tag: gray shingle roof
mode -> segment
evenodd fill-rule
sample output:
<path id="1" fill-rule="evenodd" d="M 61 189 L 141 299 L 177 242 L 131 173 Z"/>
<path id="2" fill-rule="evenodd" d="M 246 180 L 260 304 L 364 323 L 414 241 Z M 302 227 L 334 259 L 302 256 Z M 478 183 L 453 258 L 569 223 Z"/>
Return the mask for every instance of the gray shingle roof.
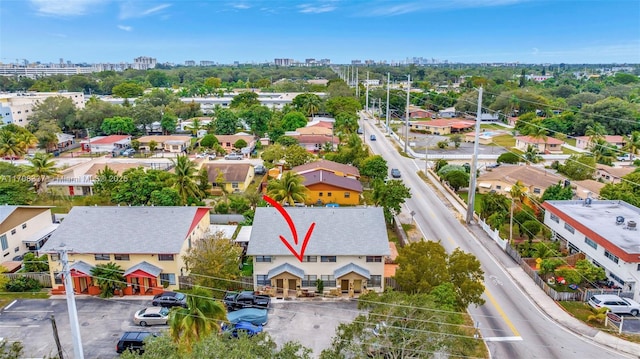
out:
<path id="1" fill-rule="evenodd" d="M 268 271 L 268 273 L 267 278 L 270 279 L 276 276 L 285 272 L 288 272 L 300 278 L 304 278 L 304 270 L 297 267 L 291 264 L 288 263 L 284 263 Z"/>
<path id="2" fill-rule="evenodd" d="M 334 278 L 338 279 L 339 278 L 349 273 L 353 272 L 362 276 L 368 279 L 370 279 L 370 274 L 369 270 L 366 269 L 353 263 L 350 263 L 346 265 L 335 270 L 334 271 Z"/>
<path id="3" fill-rule="evenodd" d="M 162 272 L 162 269 L 145 261 L 143 261 L 139 263 L 126 270 L 123 275 L 126 276 L 133 273 L 138 270 L 140 270 L 153 276 L 156 277 Z"/>
<path id="4" fill-rule="evenodd" d="M 74 270 L 81 273 L 85 274 L 89 276 L 92 276 L 91 270 L 96 267 L 87 263 L 83 261 L 79 260 L 80 261 L 75 262 L 70 266 L 70 270 Z"/>
<path id="5" fill-rule="evenodd" d="M 182 246 L 188 235 L 192 224 L 200 207 L 86 207 L 77 206 L 72 209 L 41 250 L 44 254 L 58 247 L 63 243 L 75 253 L 111 253 L 144 254 L 159 253 L 172 254 L 179 253 Z"/>
<path id="6" fill-rule="evenodd" d="M 387 234 L 382 207 L 342 207 L 338 208 L 316 207 L 287 207 L 286 209 L 297 229 L 299 242 L 294 248 L 299 248 L 312 222 L 316 224 L 304 254 L 309 255 L 368 255 L 385 256 L 390 254 Z M 260 207 L 256 209 L 247 255 L 292 255 L 279 238 L 280 234 L 293 244 L 292 234 L 285 220 L 275 208 L 269 207 Z"/>

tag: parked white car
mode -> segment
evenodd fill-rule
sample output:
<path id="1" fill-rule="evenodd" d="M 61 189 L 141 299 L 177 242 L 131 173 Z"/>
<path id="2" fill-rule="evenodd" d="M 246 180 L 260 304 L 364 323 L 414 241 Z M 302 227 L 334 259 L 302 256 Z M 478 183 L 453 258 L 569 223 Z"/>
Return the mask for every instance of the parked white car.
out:
<path id="1" fill-rule="evenodd" d="M 170 309 L 165 307 L 149 307 L 137 311 L 134 315 L 134 323 L 141 326 L 156 325 L 167 325 L 168 317 Z"/>
<path id="2" fill-rule="evenodd" d="M 599 309 L 604 307 L 608 308 L 612 312 L 618 314 L 630 314 L 636 317 L 640 311 L 640 303 L 636 302 L 633 300 L 626 298 L 622 298 L 616 295 L 603 294 L 601 295 L 595 295 L 590 298 L 588 302 L 590 306 Z"/>

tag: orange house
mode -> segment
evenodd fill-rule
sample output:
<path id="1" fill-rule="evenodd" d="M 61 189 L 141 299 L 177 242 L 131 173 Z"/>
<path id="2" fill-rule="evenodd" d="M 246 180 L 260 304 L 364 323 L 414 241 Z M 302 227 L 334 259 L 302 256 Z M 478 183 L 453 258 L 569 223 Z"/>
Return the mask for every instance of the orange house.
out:
<path id="1" fill-rule="evenodd" d="M 304 178 L 304 184 L 307 189 L 307 199 L 306 204 L 317 204 L 321 205 L 331 203 L 342 205 L 358 205 L 360 201 L 360 195 L 363 191 L 361 183 L 357 179 L 339 176 L 329 171 L 319 169 L 314 171 L 308 172 L 301 174 Z"/>

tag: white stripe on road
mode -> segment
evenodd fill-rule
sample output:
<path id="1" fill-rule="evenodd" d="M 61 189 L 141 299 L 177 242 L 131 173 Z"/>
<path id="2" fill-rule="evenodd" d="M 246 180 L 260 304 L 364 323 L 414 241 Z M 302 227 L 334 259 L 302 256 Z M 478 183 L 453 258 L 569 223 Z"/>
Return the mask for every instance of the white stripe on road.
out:
<path id="1" fill-rule="evenodd" d="M 497 342 L 516 341 L 521 341 L 523 340 L 522 337 L 518 336 L 512 336 L 510 337 L 490 337 L 484 338 L 484 341 L 487 342 Z"/>
<path id="2" fill-rule="evenodd" d="M 5 312 L 7 309 L 11 309 L 9 308 L 14 305 L 17 301 L 18 300 L 14 300 L 14 301 L 10 303 L 10 304 L 5 307 Z"/>
<path id="3" fill-rule="evenodd" d="M 24 310 L 5 310 L 5 312 L 12 313 L 52 313 L 55 311 L 48 310 L 42 311 L 38 311 L 32 310 L 34 311 Z"/>

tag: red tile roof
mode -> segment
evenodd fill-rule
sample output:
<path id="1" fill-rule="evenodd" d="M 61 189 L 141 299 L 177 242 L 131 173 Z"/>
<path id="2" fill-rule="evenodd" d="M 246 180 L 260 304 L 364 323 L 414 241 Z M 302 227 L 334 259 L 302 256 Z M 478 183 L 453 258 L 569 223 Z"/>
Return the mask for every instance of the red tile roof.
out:
<path id="1" fill-rule="evenodd" d="M 129 138 L 130 140 L 131 136 L 129 135 L 111 135 L 99 139 L 91 141 L 91 145 L 98 144 L 110 144 L 115 143 L 119 141 L 125 140 Z"/>

